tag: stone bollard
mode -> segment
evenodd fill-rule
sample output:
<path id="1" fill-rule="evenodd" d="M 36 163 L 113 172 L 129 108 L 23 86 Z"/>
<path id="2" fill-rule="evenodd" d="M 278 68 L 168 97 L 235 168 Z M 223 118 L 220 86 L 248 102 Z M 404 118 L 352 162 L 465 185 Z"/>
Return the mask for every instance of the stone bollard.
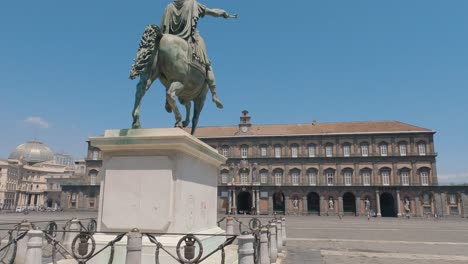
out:
<path id="1" fill-rule="evenodd" d="M 69 230 L 65 230 L 70 232 L 65 232 L 63 243 L 64 247 L 70 252 L 73 252 L 72 248 L 72 244 L 74 239 L 79 233 L 81 228 L 79 219 L 73 218 L 71 221 L 70 225 Z"/>
<path id="2" fill-rule="evenodd" d="M 253 235 L 248 233 L 249 232 L 243 232 L 243 234 L 239 236 L 238 237 L 238 264 L 254 264 L 254 237 Z"/>
<path id="3" fill-rule="evenodd" d="M 226 219 L 226 234 L 229 235 L 234 235 L 234 218 L 231 216 L 227 216 Z"/>
<path id="4" fill-rule="evenodd" d="M 25 259 L 25 264 L 41 264 L 42 262 L 42 248 L 43 232 L 40 230 L 30 230 L 27 235 L 28 239 L 27 245 L 27 249 Z"/>
<path id="5" fill-rule="evenodd" d="M 283 250 L 282 232 L 282 222 L 279 218 L 277 221 L 276 219 L 277 233 L 277 247 L 278 253 L 281 253 Z"/>
<path id="6" fill-rule="evenodd" d="M 17 242 L 17 249 L 15 257 L 15 262 L 13 263 L 20 264 L 25 264 L 26 258 L 25 260 L 27 248 L 27 244 L 29 236 L 25 236 L 25 237 Z M 31 224 L 26 220 L 23 220 L 20 225 L 18 234 L 22 233 L 23 232 L 31 230 L 32 228 Z"/>
<path id="7" fill-rule="evenodd" d="M 283 217 L 281 218 L 282 222 L 282 238 L 283 246 L 286 246 L 286 221 L 285 217 Z"/>
<path id="8" fill-rule="evenodd" d="M 141 256 L 142 246 L 142 235 L 139 231 L 138 229 L 134 228 L 131 232 L 127 234 L 127 247 L 126 264 L 140 264 L 142 255 Z"/>
<path id="9" fill-rule="evenodd" d="M 276 223 L 272 221 L 270 224 L 269 230 L 270 232 L 270 262 L 271 264 L 275 264 L 277 260 L 278 256 L 277 244 L 276 225 Z"/>
<path id="10" fill-rule="evenodd" d="M 268 230 L 266 227 L 262 227 L 260 231 L 260 262 L 258 263 L 263 264 L 270 264 L 270 254 L 268 244 Z"/>

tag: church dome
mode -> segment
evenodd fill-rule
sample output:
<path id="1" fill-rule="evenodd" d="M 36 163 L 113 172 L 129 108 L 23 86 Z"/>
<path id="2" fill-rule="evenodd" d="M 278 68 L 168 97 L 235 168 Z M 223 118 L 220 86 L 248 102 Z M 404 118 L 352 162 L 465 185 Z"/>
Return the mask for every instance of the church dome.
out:
<path id="1" fill-rule="evenodd" d="M 22 160 L 31 163 L 37 163 L 41 162 L 50 161 L 54 159 L 54 155 L 51 149 L 46 145 L 41 142 L 37 141 L 30 141 L 17 146 L 11 153 L 8 158 L 11 159 Z"/>

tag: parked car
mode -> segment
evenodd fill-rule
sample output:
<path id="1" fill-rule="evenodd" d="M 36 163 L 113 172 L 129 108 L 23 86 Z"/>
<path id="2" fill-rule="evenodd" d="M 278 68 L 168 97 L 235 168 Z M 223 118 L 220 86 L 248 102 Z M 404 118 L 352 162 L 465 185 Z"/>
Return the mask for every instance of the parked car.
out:
<path id="1" fill-rule="evenodd" d="M 16 207 L 15 213 L 16 212 L 21 212 L 25 209 L 21 207 L 20 207 Z"/>

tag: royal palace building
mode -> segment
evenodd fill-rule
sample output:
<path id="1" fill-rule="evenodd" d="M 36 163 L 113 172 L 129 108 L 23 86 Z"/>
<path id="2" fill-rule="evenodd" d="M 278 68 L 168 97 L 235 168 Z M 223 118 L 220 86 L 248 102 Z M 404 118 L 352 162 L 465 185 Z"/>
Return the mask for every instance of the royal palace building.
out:
<path id="1" fill-rule="evenodd" d="M 227 162 L 219 169 L 218 186 L 218 209 L 220 213 L 245 214 L 271 214 L 275 213 L 309 215 L 360 215 L 389 216 L 468 216 L 467 188 L 463 186 L 438 186 L 434 135 L 436 131 L 396 121 L 358 122 L 263 125 L 252 124 L 248 111 L 243 111 L 238 125 L 233 126 L 199 127 L 195 135 L 228 158 Z"/>

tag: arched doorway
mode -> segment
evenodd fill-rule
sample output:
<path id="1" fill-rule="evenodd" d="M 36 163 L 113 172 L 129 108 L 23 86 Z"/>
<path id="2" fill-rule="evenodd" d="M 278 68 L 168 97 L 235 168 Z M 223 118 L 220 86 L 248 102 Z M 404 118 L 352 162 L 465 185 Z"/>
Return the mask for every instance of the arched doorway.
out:
<path id="1" fill-rule="evenodd" d="M 356 213 L 356 199 L 354 195 L 352 193 L 348 192 L 343 195 L 343 208 L 344 214 L 353 215 L 357 214 Z"/>
<path id="2" fill-rule="evenodd" d="M 277 213 L 284 213 L 285 211 L 285 201 L 284 194 L 281 192 L 275 192 L 273 196 L 273 211 Z"/>
<path id="3" fill-rule="evenodd" d="M 382 193 L 380 197 L 381 215 L 383 217 L 396 217 L 395 206 L 395 201 L 392 194 L 385 192 L 386 193 Z"/>
<path id="4" fill-rule="evenodd" d="M 48 208 L 52 208 L 53 204 L 53 200 L 49 198 L 46 203 Z"/>
<path id="5" fill-rule="evenodd" d="M 250 193 L 246 191 L 243 191 L 238 194 L 238 202 L 237 200 L 238 212 L 240 214 L 244 214 L 250 213 L 251 207 L 251 195 Z"/>
<path id="6" fill-rule="evenodd" d="M 320 198 L 318 194 L 314 192 L 312 192 L 308 194 L 307 199 L 307 207 L 309 214 L 319 215 L 320 213 Z"/>

